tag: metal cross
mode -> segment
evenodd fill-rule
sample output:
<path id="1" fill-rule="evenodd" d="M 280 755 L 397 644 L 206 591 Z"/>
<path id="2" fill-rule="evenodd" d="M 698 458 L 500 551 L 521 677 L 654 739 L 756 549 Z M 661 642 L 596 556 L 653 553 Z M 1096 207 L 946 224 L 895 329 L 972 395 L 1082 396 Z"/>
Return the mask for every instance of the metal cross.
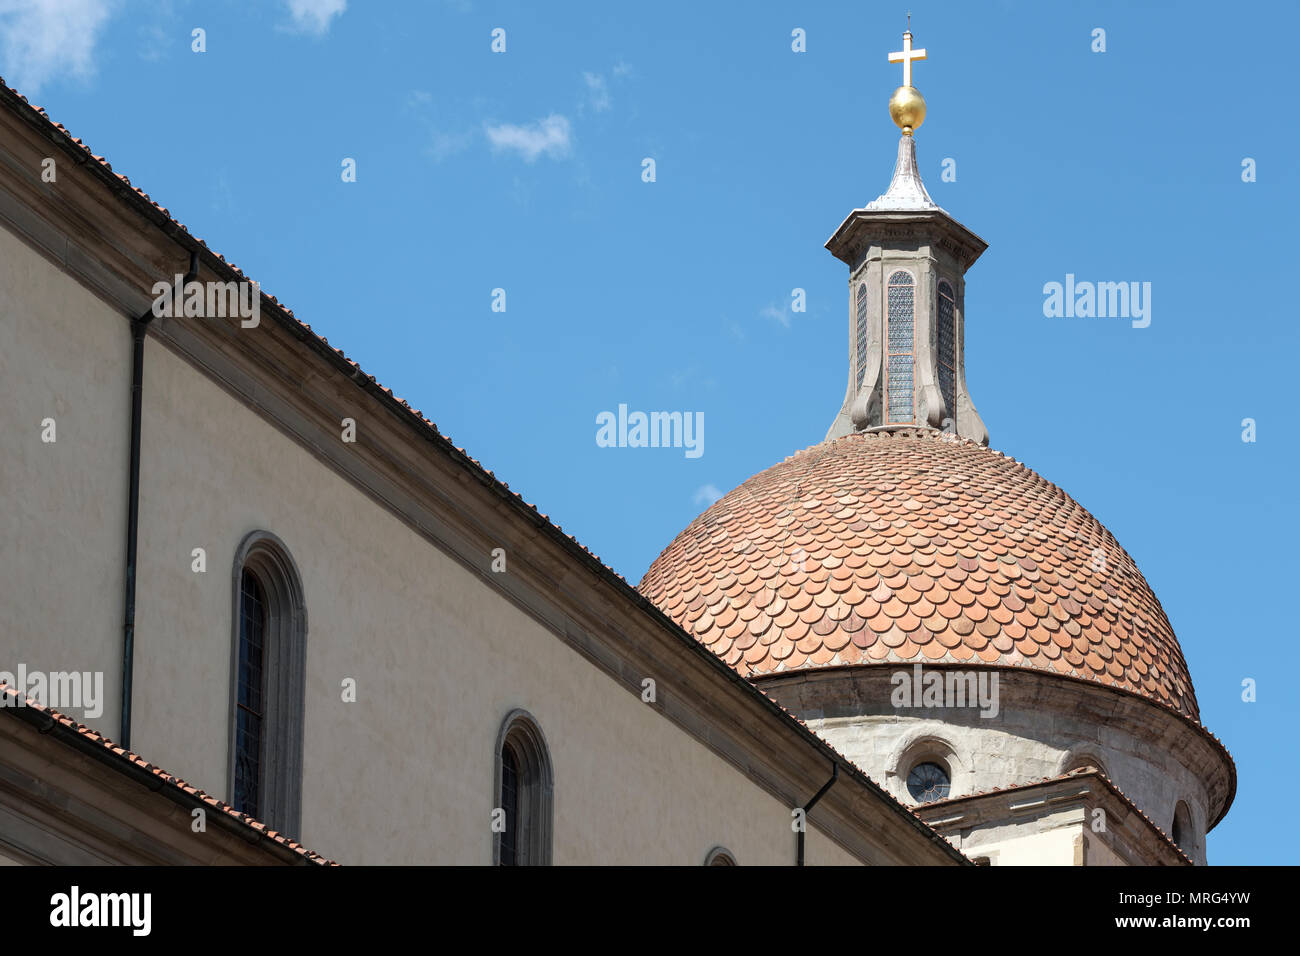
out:
<path id="1" fill-rule="evenodd" d="M 927 58 L 925 49 L 912 50 L 912 35 L 909 29 L 903 36 L 903 51 L 889 53 L 888 59 L 891 64 L 901 62 L 903 66 L 903 86 L 912 87 L 912 60 L 923 60 Z"/>

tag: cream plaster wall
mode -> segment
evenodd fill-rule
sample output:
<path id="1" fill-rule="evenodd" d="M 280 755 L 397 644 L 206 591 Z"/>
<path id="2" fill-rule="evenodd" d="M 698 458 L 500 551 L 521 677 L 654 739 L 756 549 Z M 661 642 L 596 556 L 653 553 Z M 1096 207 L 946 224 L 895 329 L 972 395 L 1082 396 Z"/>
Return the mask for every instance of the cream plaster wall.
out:
<path id="1" fill-rule="evenodd" d="M 992 834 L 980 830 L 957 845 L 971 858 L 988 856 L 993 866 L 1073 866 L 1075 857 L 1075 839 L 1082 831 L 1082 826 L 1076 823 L 1064 823 L 1053 828 L 1024 830 L 1013 826 L 1003 828 Z"/>
<path id="2" fill-rule="evenodd" d="M 1108 845 L 1103 837 L 1090 832 L 1085 817 L 1082 821 L 1077 811 L 1067 811 L 1050 817 L 1024 821 L 1019 824 L 1006 823 L 975 828 L 956 841 L 956 845 L 971 858 L 988 857 L 992 866 L 1077 866 L 1079 840 L 1084 840 L 1084 866 L 1125 866 L 1129 864 Z"/>
<path id="3" fill-rule="evenodd" d="M 4 228 L 0 227 L 0 485 L 5 503 L 0 512 L 0 670 L 14 672 L 21 662 L 30 670 L 103 671 L 106 702 L 98 720 L 73 714 L 101 731 L 116 737 L 120 715 L 124 543 L 131 342 L 126 320 Z M 56 419 L 56 442 L 43 444 L 41 421 Z"/>

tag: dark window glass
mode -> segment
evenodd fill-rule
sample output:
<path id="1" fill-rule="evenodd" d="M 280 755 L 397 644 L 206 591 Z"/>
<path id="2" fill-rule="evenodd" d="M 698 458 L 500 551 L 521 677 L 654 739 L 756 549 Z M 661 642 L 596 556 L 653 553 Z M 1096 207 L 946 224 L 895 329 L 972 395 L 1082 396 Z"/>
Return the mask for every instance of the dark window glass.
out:
<path id="1" fill-rule="evenodd" d="M 912 798 L 921 803 L 926 803 L 946 799 L 949 794 L 949 778 L 947 772 L 938 764 L 927 762 L 919 764 L 912 769 L 907 778 L 907 787 Z"/>
<path id="2" fill-rule="evenodd" d="M 867 285 L 863 282 L 857 289 L 856 316 L 857 386 L 860 390 L 864 380 L 867 355 L 867 343 L 868 339 L 867 320 Z"/>
<path id="3" fill-rule="evenodd" d="M 914 404 L 913 387 L 914 365 L 914 284 L 910 274 L 900 270 L 890 276 L 887 289 L 887 338 L 888 359 L 886 366 L 886 424 L 914 424 Z"/>
<path id="4" fill-rule="evenodd" d="M 500 864 L 506 866 L 518 865 L 518 850 L 521 844 L 519 809 L 520 772 L 518 759 L 512 747 L 508 745 L 502 748 L 501 807 L 503 811 L 505 831 L 501 833 L 500 848 Z"/>
<path id="5" fill-rule="evenodd" d="M 241 576 L 240 634 L 238 660 L 234 805 L 237 810 L 256 817 L 259 812 L 264 711 L 264 671 L 267 612 L 265 592 L 254 574 L 245 569 Z"/>
<path id="6" fill-rule="evenodd" d="M 1172 828 L 1172 838 L 1176 845 L 1186 853 L 1191 851 L 1190 841 L 1191 835 L 1190 815 L 1185 804 L 1180 800 L 1176 807 Z"/>
<path id="7" fill-rule="evenodd" d="M 951 286 L 946 282 L 940 282 L 938 286 L 938 373 L 940 389 L 945 406 L 947 416 L 956 422 L 955 385 L 956 360 L 955 355 L 955 299 Z"/>

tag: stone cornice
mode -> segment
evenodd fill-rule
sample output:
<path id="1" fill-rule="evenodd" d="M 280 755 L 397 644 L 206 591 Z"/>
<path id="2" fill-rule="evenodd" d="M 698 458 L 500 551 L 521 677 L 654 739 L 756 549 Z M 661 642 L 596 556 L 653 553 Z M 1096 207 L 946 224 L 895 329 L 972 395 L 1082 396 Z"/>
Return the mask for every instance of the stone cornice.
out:
<path id="1" fill-rule="evenodd" d="M 988 243 L 942 210 L 902 211 L 872 210 L 861 208 L 850 213 L 824 245 L 834 255 L 852 268 L 862 253 L 871 243 L 884 240 L 930 242 L 946 250 L 960 265 L 963 272 L 969 269 L 988 247 Z"/>
<path id="2" fill-rule="evenodd" d="M 985 827 L 994 827 L 1011 823 L 1022 825 L 1027 820 L 1074 810 L 1082 811 L 1079 822 L 1082 829 L 1091 829 L 1093 810 L 1102 809 L 1105 822 L 1105 843 L 1129 865 L 1144 866 L 1193 865 L 1192 861 L 1144 814 L 1103 776 L 1094 770 L 1009 788 L 945 800 L 917 807 L 916 814 L 944 835 L 958 834 Z"/>

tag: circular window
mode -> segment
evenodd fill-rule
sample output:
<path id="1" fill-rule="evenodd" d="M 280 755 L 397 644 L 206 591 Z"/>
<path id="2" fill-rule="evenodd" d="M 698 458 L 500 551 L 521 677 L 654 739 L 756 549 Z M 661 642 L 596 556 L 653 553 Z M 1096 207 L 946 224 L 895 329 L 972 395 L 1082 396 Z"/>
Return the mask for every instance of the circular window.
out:
<path id="1" fill-rule="evenodd" d="M 932 762 L 923 762 L 913 767 L 907 778 L 907 787 L 912 798 L 921 803 L 928 803 L 948 798 L 950 783 L 948 772 L 941 766 Z"/>

